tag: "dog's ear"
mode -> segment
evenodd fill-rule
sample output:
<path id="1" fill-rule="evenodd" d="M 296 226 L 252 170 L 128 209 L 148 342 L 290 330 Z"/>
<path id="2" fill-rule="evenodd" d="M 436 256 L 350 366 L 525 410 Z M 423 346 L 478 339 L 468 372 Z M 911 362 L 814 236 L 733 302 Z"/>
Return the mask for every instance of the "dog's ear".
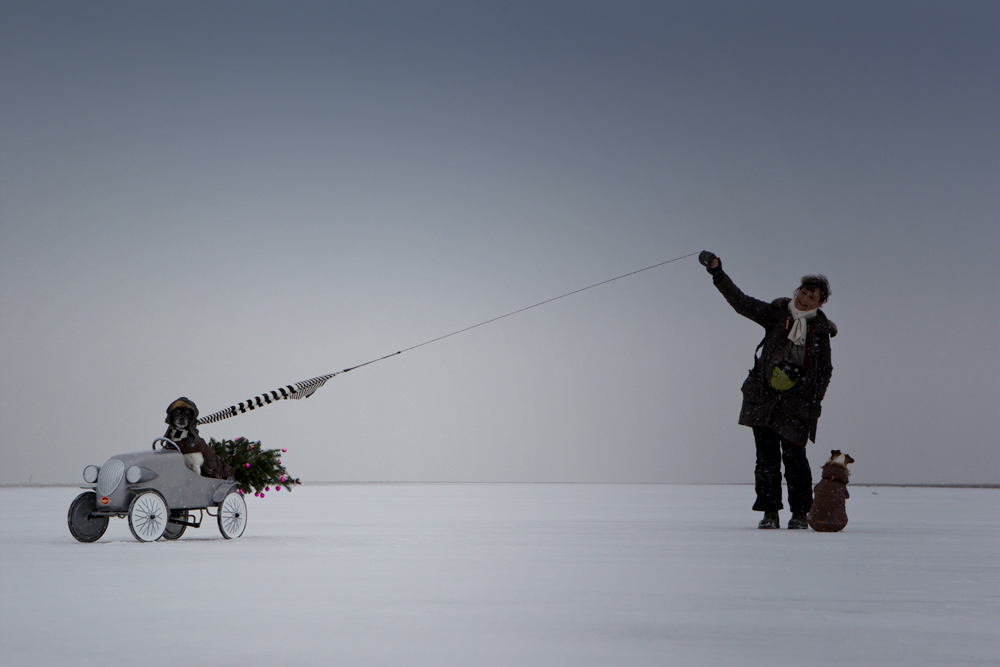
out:
<path id="1" fill-rule="evenodd" d="M 845 454 L 845 463 L 847 464 L 851 464 L 855 462 L 855 461 L 849 454 Z"/>
<path id="2" fill-rule="evenodd" d="M 837 457 L 841 455 L 841 451 L 839 450 L 831 450 L 831 459 L 835 459 Z"/>

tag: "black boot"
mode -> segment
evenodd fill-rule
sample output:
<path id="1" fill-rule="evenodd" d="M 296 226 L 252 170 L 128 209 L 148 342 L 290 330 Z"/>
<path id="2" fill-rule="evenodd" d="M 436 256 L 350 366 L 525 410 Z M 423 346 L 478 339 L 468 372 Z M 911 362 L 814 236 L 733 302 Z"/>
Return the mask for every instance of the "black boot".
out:
<path id="1" fill-rule="evenodd" d="M 759 522 L 758 529 L 780 529 L 780 523 L 777 511 L 769 511 L 764 513 L 764 518 Z"/>
<path id="2" fill-rule="evenodd" d="M 788 523 L 787 529 L 808 529 L 807 514 L 793 514 Z"/>

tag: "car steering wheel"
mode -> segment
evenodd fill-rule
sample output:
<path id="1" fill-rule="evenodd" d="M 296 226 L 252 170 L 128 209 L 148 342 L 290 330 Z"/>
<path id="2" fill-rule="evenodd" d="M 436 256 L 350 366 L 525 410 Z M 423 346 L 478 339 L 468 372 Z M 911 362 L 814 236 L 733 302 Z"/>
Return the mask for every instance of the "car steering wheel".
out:
<path id="1" fill-rule="evenodd" d="M 180 452 L 179 446 L 174 442 L 166 438 L 155 438 L 152 444 L 152 448 L 154 452 L 156 449 L 157 443 L 160 443 L 161 451 L 165 451 L 169 448 L 173 449 Z"/>

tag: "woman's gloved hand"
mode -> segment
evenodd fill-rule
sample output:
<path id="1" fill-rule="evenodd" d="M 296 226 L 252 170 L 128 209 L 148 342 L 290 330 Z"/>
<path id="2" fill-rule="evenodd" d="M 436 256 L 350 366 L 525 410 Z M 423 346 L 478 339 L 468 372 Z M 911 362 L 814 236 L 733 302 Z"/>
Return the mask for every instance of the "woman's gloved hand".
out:
<path id="1" fill-rule="evenodd" d="M 718 275 L 722 271 L 721 266 L 721 261 L 719 257 L 709 251 L 702 251 L 699 255 L 699 261 L 712 276 Z"/>

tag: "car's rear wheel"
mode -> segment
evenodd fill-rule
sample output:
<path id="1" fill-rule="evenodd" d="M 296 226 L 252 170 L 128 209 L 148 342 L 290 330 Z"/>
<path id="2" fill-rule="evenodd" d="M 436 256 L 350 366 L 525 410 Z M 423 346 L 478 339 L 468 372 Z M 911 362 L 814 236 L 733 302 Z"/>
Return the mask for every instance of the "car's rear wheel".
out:
<path id="1" fill-rule="evenodd" d="M 247 510 L 243 495 L 234 489 L 226 495 L 218 509 L 218 523 L 221 534 L 227 539 L 232 539 L 240 537 L 245 529 L 247 518 Z"/>
<path id="2" fill-rule="evenodd" d="M 158 539 L 163 535 L 167 525 L 168 511 L 166 503 L 160 494 L 152 490 L 147 490 L 141 492 L 134 497 L 130 505 L 128 515 L 129 527 L 135 538 L 142 542 L 150 542 Z"/>
<path id="3" fill-rule="evenodd" d="M 98 540 L 105 532 L 109 523 L 109 517 L 91 516 L 96 507 L 96 493 L 89 491 L 80 494 L 71 504 L 68 513 L 68 523 L 69 529 L 74 538 L 81 542 L 89 543 Z"/>
<path id="4" fill-rule="evenodd" d="M 187 527 L 187 523 L 190 515 L 186 510 L 176 510 L 170 512 L 170 518 L 175 519 L 185 523 L 176 523 L 168 521 L 163 533 L 163 538 L 167 540 L 175 540 L 180 538 L 184 533 Z"/>

